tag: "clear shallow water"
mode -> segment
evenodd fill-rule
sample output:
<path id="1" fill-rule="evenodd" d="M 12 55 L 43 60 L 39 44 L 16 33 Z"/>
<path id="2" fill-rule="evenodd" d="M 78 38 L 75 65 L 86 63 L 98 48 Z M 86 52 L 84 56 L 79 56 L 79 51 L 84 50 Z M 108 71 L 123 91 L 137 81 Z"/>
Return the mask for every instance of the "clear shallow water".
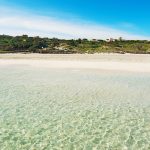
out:
<path id="1" fill-rule="evenodd" d="M 150 149 L 150 74 L 106 72 L 107 71 L 100 72 L 92 70 L 61 70 L 34 68 L 27 66 L 10 66 L 8 67 L 0 67 L 0 149 L 9 150 L 35 149 L 38 150 L 46 149 L 48 150 L 53 149 L 57 150 L 61 149 L 66 150 L 76 149 L 78 150 L 82 149 L 89 150 L 95 149 L 126 150 L 126 149 L 145 150 Z"/>

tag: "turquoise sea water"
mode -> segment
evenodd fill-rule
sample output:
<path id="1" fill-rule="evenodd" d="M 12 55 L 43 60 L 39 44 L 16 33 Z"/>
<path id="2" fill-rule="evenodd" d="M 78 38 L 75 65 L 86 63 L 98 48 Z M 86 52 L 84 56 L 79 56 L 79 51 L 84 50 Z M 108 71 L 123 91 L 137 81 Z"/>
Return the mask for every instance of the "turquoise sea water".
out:
<path id="1" fill-rule="evenodd" d="M 35 68 L 21 65 L 19 66 L 14 66 L 0 67 L 0 149 L 3 150 L 60 150 L 84 150 L 82 149 L 89 150 L 95 149 L 102 150 L 146 150 L 150 149 L 150 74 L 138 73 L 125 73 L 89 70 L 65 70 Z"/>

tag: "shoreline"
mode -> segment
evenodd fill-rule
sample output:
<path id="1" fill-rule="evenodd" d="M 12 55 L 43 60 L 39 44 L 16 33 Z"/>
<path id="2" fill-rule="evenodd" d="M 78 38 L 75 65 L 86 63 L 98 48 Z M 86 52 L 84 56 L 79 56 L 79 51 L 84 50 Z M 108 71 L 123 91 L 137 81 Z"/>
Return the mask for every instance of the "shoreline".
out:
<path id="1" fill-rule="evenodd" d="M 0 59 L 56 59 L 61 60 L 65 59 L 70 60 L 70 59 L 77 60 L 95 60 L 101 61 L 102 60 L 118 60 L 118 59 L 122 61 L 139 61 L 137 60 L 142 61 L 142 60 L 150 62 L 150 54 L 136 54 L 128 53 L 124 54 L 114 53 L 102 53 L 86 54 L 48 54 L 32 53 L 26 53 L 28 54 L 20 53 L 8 53 L 6 54 L 0 54 Z"/>
<path id="2" fill-rule="evenodd" d="M 99 70 L 118 71 L 137 72 L 150 73 L 150 55 L 144 54 L 93 54 L 45 54 L 4 54 L 0 55 L 0 67 L 3 66 L 22 65 L 26 65 L 34 67 L 50 68 L 63 69 L 94 69 Z"/>

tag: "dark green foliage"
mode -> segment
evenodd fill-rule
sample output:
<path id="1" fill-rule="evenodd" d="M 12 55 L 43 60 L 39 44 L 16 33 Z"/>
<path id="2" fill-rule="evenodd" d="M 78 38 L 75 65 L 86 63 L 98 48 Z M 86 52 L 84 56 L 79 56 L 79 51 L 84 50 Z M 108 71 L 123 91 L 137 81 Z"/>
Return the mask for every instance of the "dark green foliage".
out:
<path id="1" fill-rule="evenodd" d="M 66 54 L 77 53 L 99 53 L 104 52 L 108 53 L 112 52 L 119 53 L 144 53 L 142 54 L 150 53 L 150 41 L 141 40 L 116 40 L 108 42 L 108 41 L 92 39 L 94 40 L 83 39 L 79 39 L 75 40 L 76 39 L 69 40 L 53 38 L 51 39 L 47 38 L 33 37 L 28 37 L 27 35 L 12 37 L 14 36 L 0 35 L 0 53 L 15 52 L 25 52 L 44 53 L 62 53 Z"/>
<path id="2" fill-rule="evenodd" d="M 36 50 L 44 48 L 48 47 L 47 46 L 46 40 L 38 37 L 29 37 L 26 35 L 13 37 L 11 36 L 1 35 L 0 38 L 0 50 L 10 51 L 15 52 L 23 52 L 27 51 L 36 52 Z"/>

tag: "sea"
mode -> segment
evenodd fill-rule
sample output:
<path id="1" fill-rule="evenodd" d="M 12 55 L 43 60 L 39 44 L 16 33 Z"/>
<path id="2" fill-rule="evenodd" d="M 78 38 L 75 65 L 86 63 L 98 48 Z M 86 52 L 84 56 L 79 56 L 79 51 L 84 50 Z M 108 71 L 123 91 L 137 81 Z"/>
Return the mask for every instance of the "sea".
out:
<path id="1" fill-rule="evenodd" d="M 112 71 L 89 69 L 53 69 L 41 67 L 36 67 L 25 65 L 9 65 L 7 66 L 0 66 L 0 149 L 3 150 L 149 150 L 150 148 L 150 74 L 146 73 L 121 71 Z"/>

